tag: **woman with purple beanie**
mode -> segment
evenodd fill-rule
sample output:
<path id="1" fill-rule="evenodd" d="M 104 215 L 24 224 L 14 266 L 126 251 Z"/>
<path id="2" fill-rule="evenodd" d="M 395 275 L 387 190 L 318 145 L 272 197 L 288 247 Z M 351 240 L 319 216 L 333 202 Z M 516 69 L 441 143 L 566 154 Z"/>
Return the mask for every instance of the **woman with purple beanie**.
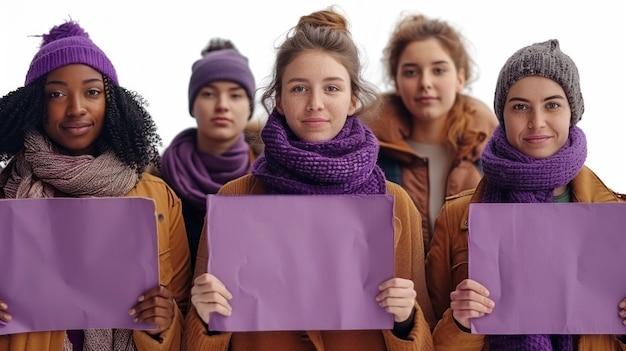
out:
<path id="1" fill-rule="evenodd" d="M 245 56 L 241 55 L 230 40 L 214 38 L 202 52 L 203 57 L 193 64 L 188 91 L 190 115 L 195 118 L 197 127 L 184 130 L 177 135 L 163 153 L 160 172 L 152 172 L 161 176 L 174 190 L 182 200 L 185 223 L 192 262 L 194 266 L 206 208 L 206 195 L 216 193 L 223 184 L 247 173 L 255 155 L 244 135 L 247 124 L 252 115 L 255 102 L 255 80 Z"/>
<path id="2" fill-rule="evenodd" d="M 513 54 L 501 69 L 495 90 L 494 111 L 500 121 L 481 156 L 484 176 L 476 189 L 463 192 L 447 200 L 437 220 L 435 234 L 427 259 L 428 288 L 436 309 L 446 310 L 433 333 L 436 350 L 547 351 L 603 351 L 626 350 L 623 336 L 615 335 L 487 335 L 471 334 L 470 319 L 479 318 L 498 308 L 490 298 L 488 290 L 479 282 L 468 278 L 468 208 L 470 203 L 563 203 L 576 202 L 599 203 L 616 203 L 623 200 L 623 196 L 611 190 L 584 164 L 587 156 L 587 145 L 585 134 L 577 125 L 584 113 L 584 104 L 577 67 L 572 59 L 561 51 L 558 40 L 554 39 L 524 47 Z M 626 316 L 626 300 L 615 302 L 615 313 L 623 320 Z"/>
<path id="3" fill-rule="evenodd" d="M 184 319 L 189 297 L 191 269 L 180 200 L 164 181 L 145 172 L 147 165 L 159 163 L 158 146 L 161 140 L 156 131 L 156 125 L 145 108 L 145 102 L 141 96 L 120 86 L 115 68 L 109 59 L 77 22 L 69 21 L 54 27 L 43 38 L 42 45 L 31 62 L 24 86 L 0 98 L 0 161 L 8 163 L 0 175 L 0 198 L 7 199 L 70 197 L 146 197 L 154 200 L 157 214 L 159 284 L 128 302 L 129 311 L 119 311 L 128 315 L 129 320 L 154 324 L 154 330 L 107 329 L 87 329 L 28 332 L 0 336 L 0 351 L 67 351 L 76 350 L 113 351 L 180 350 Z M 0 296 L 0 329 L 4 323 L 12 323 L 10 296 Z M 39 294 L 54 294 L 53 289 Z M 85 255 L 77 250 L 74 255 Z M 87 231 L 85 240 L 91 240 Z M 10 271 L 12 267 L 1 267 Z"/>

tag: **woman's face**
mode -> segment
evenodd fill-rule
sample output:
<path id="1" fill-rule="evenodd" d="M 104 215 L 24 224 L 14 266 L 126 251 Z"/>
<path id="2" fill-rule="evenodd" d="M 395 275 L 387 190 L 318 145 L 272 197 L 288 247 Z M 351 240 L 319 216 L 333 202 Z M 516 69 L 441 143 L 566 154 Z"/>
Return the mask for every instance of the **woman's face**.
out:
<path id="1" fill-rule="evenodd" d="M 568 139 L 571 116 L 571 109 L 563 88 L 553 80 L 537 76 L 527 76 L 514 83 L 509 90 L 505 103 L 503 112 L 507 141 L 519 151 L 536 159 L 545 159 L 555 154 L 561 149 Z"/>
<path id="2" fill-rule="evenodd" d="M 48 73 L 45 85 L 45 93 L 47 101 L 47 118 L 44 122 L 44 131 L 50 139 L 68 151 L 70 155 L 94 154 L 94 143 L 100 135 L 104 125 L 106 101 L 104 90 L 104 83 L 102 74 L 87 65 L 79 64 L 70 64 L 56 69 Z"/>
<path id="3" fill-rule="evenodd" d="M 354 114 L 356 110 L 356 99 L 352 93 L 350 76 L 345 67 L 329 54 L 322 51 L 315 50 L 301 53 L 286 66 L 282 80 L 282 90 L 276 101 L 276 106 L 279 113 L 285 115 L 287 124 L 297 137 L 304 141 L 311 142 L 321 142 L 331 140 L 338 134 L 345 124 L 347 117 Z"/>
<path id="4" fill-rule="evenodd" d="M 437 39 L 431 38 L 423 41 L 415 41 L 406 46 L 399 58 L 397 73 L 395 79 L 396 90 L 408 110 L 416 121 L 427 122 L 446 117 L 456 100 L 456 94 L 463 89 L 465 82 L 463 70 L 457 70 L 453 60 Z"/>
<path id="5" fill-rule="evenodd" d="M 251 112 L 250 99 L 245 90 L 239 84 L 228 81 L 214 81 L 201 89 L 194 100 L 192 114 L 195 118 L 198 128 L 198 148 L 203 152 L 220 153 L 228 149 L 239 140 L 246 125 Z"/>

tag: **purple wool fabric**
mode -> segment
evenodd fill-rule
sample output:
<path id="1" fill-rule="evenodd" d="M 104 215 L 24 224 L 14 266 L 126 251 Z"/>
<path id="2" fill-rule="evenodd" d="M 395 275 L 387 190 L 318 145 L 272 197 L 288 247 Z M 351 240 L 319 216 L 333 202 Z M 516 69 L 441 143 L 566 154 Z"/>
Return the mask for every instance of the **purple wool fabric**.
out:
<path id="1" fill-rule="evenodd" d="M 348 117 L 344 126 L 337 136 L 332 140 L 316 143 L 305 142 L 296 137 L 286 124 L 285 118 L 274 109 L 261 133 L 265 147 L 264 151 L 252 165 L 251 173 L 262 180 L 267 193 L 282 194 L 386 194 L 386 186 L 384 174 L 376 163 L 378 152 L 378 143 L 373 133 L 356 116 Z"/>
<path id="2" fill-rule="evenodd" d="M 538 160 L 524 154 L 513 147 L 507 141 L 504 129 L 498 125 L 483 151 L 481 158 L 484 174 L 487 180 L 487 184 L 483 201 L 495 203 L 535 203 L 552 202 L 554 189 L 567 184 L 575 177 L 583 166 L 587 156 L 586 137 L 582 130 L 576 126 L 570 127 L 568 140 L 558 152 L 549 158 Z"/>
<path id="3" fill-rule="evenodd" d="M 495 351 L 500 351 L 504 350 L 511 351 L 573 351 L 573 338 L 569 335 L 503 335 L 501 336 L 490 336 L 489 339 L 490 350 Z"/>
<path id="4" fill-rule="evenodd" d="M 187 201 L 200 210 L 206 211 L 206 194 L 215 194 L 226 182 L 247 174 L 250 162 L 249 146 L 246 142 L 243 134 L 231 149 L 220 155 L 215 155 L 198 151 L 196 147 L 196 128 L 189 128 L 178 134 L 173 140 L 171 144 L 164 152 L 162 158 L 162 177 L 182 199 Z"/>
<path id="5" fill-rule="evenodd" d="M 31 63 L 25 79 L 25 85 L 28 85 L 38 78 L 56 69 L 69 64 L 84 64 L 89 66 L 108 77 L 117 85 L 119 84 L 116 72 L 114 66 L 101 49 L 92 42 L 89 36 L 77 22 L 69 21 L 52 28 L 49 34 L 42 35 L 43 39 L 40 49 L 35 55 Z"/>

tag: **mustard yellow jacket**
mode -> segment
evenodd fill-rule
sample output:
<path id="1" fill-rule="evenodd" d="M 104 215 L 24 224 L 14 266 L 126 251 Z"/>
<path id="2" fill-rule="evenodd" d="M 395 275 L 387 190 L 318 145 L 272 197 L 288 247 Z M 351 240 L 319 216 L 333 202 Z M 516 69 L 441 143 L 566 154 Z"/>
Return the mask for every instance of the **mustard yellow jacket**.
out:
<path id="1" fill-rule="evenodd" d="M 174 193 L 160 178 L 144 173 L 140 181 L 126 196 L 151 198 L 155 200 L 158 220 L 159 277 L 160 283 L 171 291 L 177 304 L 173 324 L 169 329 L 161 333 L 160 340 L 155 340 L 149 335 L 143 331 L 137 330 L 132 333 L 138 351 L 177 351 L 181 350 L 184 314 L 188 306 L 191 281 L 191 272 L 189 252 L 184 224 L 182 217 L 180 200 Z M 42 332 L 24 333 L 0 336 L 0 351 L 62 351 L 65 331 L 48 331 Z"/>
<path id="2" fill-rule="evenodd" d="M 468 222 L 469 204 L 481 202 L 485 187 L 484 178 L 474 190 L 469 190 L 447 198 L 435 224 L 435 232 L 426 261 L 427 283 L 431 299 L 437 318 L 441 318 L 433 332 L 433 340 L 437 350 L 479 351 L 489 350 L 483 335 L 472 334 L 461 331 L 453 320 L 450 305 L 450 294 L 462 280 L 468 278 Z M 625 200 L 624 196 L 611 190 L 585 165 L 571 183 L 572 198 L 574 202 L 620 202 Z M 592 351 L 626 350 L 625 346 L 614 335 L 582 335 L 577 339 L 578 351 Z"/>
<path id="3" fill-rule="evenodd" d="M 227 350 L 234 351 L 247 350 L 284 350 L 297 351 L 301 350 L 336 351 L 388 350 L 399 351 L 433 350 L 429 323 L 425 321 L 424 314 L 432 316 L 424 275 L 423 243 L 421 236 L 420 215 L 406 193 L 400 186 L 387 181 L 387 193 L 395 196 L 394 212 L 395 250 L 395 276 L 410 279 L 414 282 L 417 298 L 414 325 L 407 340 L 402 340 L 394 336 L 390 330 L 340 331 L 287 331 L 232 333 L 221 333 L 214 335 L 208 335 L 206 326 L 199 317 L 192 305 L 186 320 L 184 342 L 184 350 L 222 351 Z M 261 182 L 252 175 L 247 175 L 223 185 L 218 194 L 222 195 L 263 194 L 264 190 Z M 201 245 L 198 252 L 194 278 L 207 272 L 208 250 L 207 245 Z M 206 242 L 206 223 L 202 235 L 201 242 Z"/>

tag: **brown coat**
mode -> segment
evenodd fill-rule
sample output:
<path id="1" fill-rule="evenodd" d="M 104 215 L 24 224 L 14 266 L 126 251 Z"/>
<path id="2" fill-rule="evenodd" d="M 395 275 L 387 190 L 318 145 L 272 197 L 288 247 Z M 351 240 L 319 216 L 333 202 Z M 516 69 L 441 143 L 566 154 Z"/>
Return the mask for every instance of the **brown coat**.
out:
<path id="1" fill-rule="evenodd" d="M 437 324 L 433 336 L 437 350 L 489 350 L 485 344 L 483 335 L 464 333 L 456 326 L 450 312 L 450 294 L 460 282 L 468 277 L 468 226 L 469 204 L 481 202 L 484 192 L 485 184 L 483 180 L 475 190 L 469 190 L 448 198 L 436 222 L 435 233 L 427 259 L 426 266 L 428 288 L 437 318 L 444 318 Z M 579 173 L 571 182 L 572 197 L 574 202 L 620 202 L 623 196 L 608 189 L 598 177 L 588 167 L 583 167 Z M 580 337 L 578 341 L 578 351 L 597 350 L 626 350 L 625 346 L 618 341 L 613 335 L 586 335 Z"/>
<path id="2" fill-rule="evenodd" d="M 144 173 L 140 182 L 125 196 L 137 196 L 151 198 L 155 200 L 158 219 L 159 278 L 160 284 L 167 287 L 172 293 L 177 304 L 174 320 L 172 326 L 161 334 L 159 342 L 143 331 L 137 330 L 132 333 L 138 351 L 180 351 L 183 330 L 184 314 L 188 307 L 191 278 L 191 271 L 189 255 L 180 201 L 171 189 L 160 179 L 148 174 Z M 64 331 L 50 331 L 48 332 L 24 333 L 0 336 L 0 351 L 59 351 L 63 350 Z"/>
<path id="3" fill-rule="evenodd" d="M 390 330 L 340 331 L 290 331 L 270 332 L 222 333 L 215 335 L 208 335 L 206 326 L 199 317 L 192 306 L 185 325 L 186 329 L 184 344 L 186 350 L 220 351 L 227 350 L 235 351 L 246 350 L 316 350 L 320 351 L 381 350 L 432 350 L 432 342 L 429 325 L 423 315 L 433 317 L 425 285 L 423 251 L 419 222 L 419 214 L 405 192 L 398 185 L 387 182 L 387 193 L 395 196 L 394 212 L 395 248 L 395 275 L 414 281 L 417 296 L 414 326 L 409 335 L 408 340 L 402 340 L 395 337 Z M 264 194 L 263 184 L 255 176 L 247 175 L 224 185 L 218 194 L 226 195 L 245 194 Z M 207 272 L 208 252 L 207 245 L 199 247 L 194 278 Z M 201 242 L 206 242 L 206 227 L 202 234 Z"/>
<path id="4" fill-rule="evenodd" d="M 428 159 L 415 153 L 407 141 L 410 136 L 413 116 L 403 107 L 401 99 L 397 96 L 389 94 L 378 117 L 369 117 L 365 119 L 377 137 L 380 145 L 380 155 L 390 159 L 399 167 L 401 180 L 396 180 L 390 173 L 388 167 L 382 166 L 388 178 L 400 184 L 409 194 L 422 216 L 422 226 L 424 241 L 425 253 L 428 252 L 432 235 L 430 227 L 429 200 Z M 446 186 L 446 196 L 454 195 L 464 190 L 475 188 L 482 176 L 481 172 L 476 166 L 487 140 L 492 134 L 495 127 L 498 123 L 494 113 L 483 102 L 465 95 L 459 95 L 456 104 L 460 104 L 462 111 L 472 115 L 471 123 L 466 128 L 466 139 L 468 143 L 458 154 L 453 156 L 453 163 L 448 175 Z"/>

